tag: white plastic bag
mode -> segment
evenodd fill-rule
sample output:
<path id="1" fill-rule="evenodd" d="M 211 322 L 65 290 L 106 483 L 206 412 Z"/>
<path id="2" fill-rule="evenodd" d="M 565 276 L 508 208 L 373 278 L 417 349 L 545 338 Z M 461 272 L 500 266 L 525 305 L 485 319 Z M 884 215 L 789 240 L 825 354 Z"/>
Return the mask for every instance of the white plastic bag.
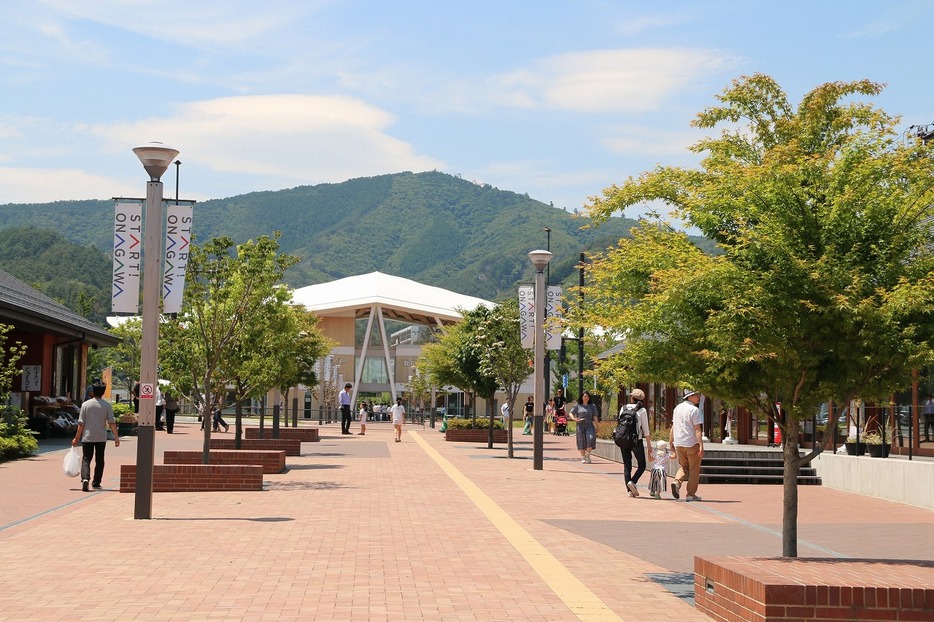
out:
<path id="1" fill-rule="evenodd" d="M 82 460 L 82 453 L 78 446 L 73 446 L 66 455 L 63 462 L 63 468 L 64 474 L 68 477 L 76 477 L 80 475 L 81 464 Z"/>

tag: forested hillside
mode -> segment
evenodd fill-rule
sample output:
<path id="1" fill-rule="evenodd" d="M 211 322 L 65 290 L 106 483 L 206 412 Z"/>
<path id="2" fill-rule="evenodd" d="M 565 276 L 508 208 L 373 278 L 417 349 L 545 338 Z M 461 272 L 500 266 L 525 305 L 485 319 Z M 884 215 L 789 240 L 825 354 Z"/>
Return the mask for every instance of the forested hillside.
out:
<path id="1" fill-rule="evenodd" d="M 634 222 L 617 217 L 594 229 L 584 227 L 589 221 L 516 193 L 476 184 L 441 172 L 393 174 L 271 192 L 258 192 L 229 198 L 206 201 L 195 206 L 195 241 L 226 234 L 238 242 L 281 230 L 281 249 L 302 259 L 286 276 L 288 284 L 302 286 L 377 270 L 487 299 L 497 299 L 511 294 L 519 280 L 531 280 L 533 272 L 526 253 L 546 246 L 545 226 L 551 228 L 551 250 L 556 254 L 551 269 L 552 282 L 573 279 L 580 252 L 605 248 L 627 234 Z M 31 226 L 55 230 L 75 243 L 94 246 L 108 254 L 112 245 L 111 223 L 113 208 L 111 201 L 76 201 L 44 204 L 0 205 L 0 227 Z"/>
<path id="2" fill-rule="evenodd" d="M 13 227 L 0 230 L 0 268 L 22 281 L 98 324 L 104 325 L 105 317 L 110 313 L 111 269 L 111 259 L 99 249 L 89 245 L 82 246 L 66 239 L 56 231 L 31 227 Z"/>

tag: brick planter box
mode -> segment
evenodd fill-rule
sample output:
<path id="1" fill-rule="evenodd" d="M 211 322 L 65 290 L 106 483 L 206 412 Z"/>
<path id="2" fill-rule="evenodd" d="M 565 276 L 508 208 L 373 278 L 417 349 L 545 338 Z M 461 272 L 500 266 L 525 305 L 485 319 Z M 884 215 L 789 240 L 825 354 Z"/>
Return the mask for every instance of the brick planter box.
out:
<path id="1" fill-rule="evenodd" d="M 257 465 L 153 465 L 153 492 L 195 492 L 218 491 L 261 491 L 263 482 L 262 466 Z M 120 493 L 136 492 L 136 464 L 121 465 L 120 478 Z"/>
<path id="2" fill-rule="evenodd" d="M 934 573 L 934 561 L 818 558 L 763 558 L 731 557 L 705 558 L 695 557 L 695 607 L 714 620 L 734 622 L 750 622 L 858 620 L 934 620 L 934 587 L 929 580 Z"/>
<path id="3" fill-rule="evenodd" d="M 445 440 L 455 442 L 481 442 L 486 443 L 489 439 L 489 429 L 448 429 L 445 433 Z M 493 430 L 493 439 L 494 443 L 507 443 L 507 430 Z"/>
<path id="4" fill-rule="evenodd" d="M 209 454 L 209 460 L 211 465 L 261 465 L 263 474 L 274 474 L 284 472 L 286 464 L 286 454 L 284 450 L 212 450 Z M 164 454 L 164 464 L 202 464 L 204 452 L 195 450 L 166 450 Z"/>
<path id="5" fill-rule="evenodd" d="M 284 450 L 287 456 L 297 456 L 301 455 L 301 441 L 298 439 L 241 439 L 241 450 Z M 235 449 L 235 439 L 231 438 L 216 438 L 212 437 L 210 441 L 210 449 L 226 449 L 230 450 Z"/>
<path id="6" fill-rule="evenodd" d="M 279 438 L 290 439 L 298 439 L 302 442 L 320 442 L 319 428 L 303 427 L 296 428 L 280 427 L 279 432 Z M 246 439 L 259 439 L 259 427 L 252 426 L 243 428 Z M 263 427 L 264 439 L 272 439 L 272 429 L 268 427 Z"/>

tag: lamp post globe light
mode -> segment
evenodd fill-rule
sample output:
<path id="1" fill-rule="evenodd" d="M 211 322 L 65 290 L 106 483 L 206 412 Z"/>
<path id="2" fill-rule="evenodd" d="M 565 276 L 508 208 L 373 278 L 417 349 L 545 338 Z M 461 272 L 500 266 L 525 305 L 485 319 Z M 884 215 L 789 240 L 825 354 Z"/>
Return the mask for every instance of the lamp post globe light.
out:
<path id="1" fill-rule="evenodd" d="M 536 269 L 534 303 L 534 355 L 533 384 L 534 400 L 536 405 L 533 418 L 533 470 L 543 470 L 544 417 L 544 410 L 546 386 L 541 367 L 544 363 L 545 343 L 544 325 L 545 307 L 545 282 L 544 272 L 553 255 L 549 250 L 534 250 L 527 254 Z"/>
<path id="2" fill-rule="evenodd" d="M 139 421 L 137 451 L 137 465 L 134 519 L 152 519 L 153 472 L 155 443 L 155 393 L 158 381 L 157 372 L 160 303 L 161 299 L 162 261 L 161 245 L 163 189 L 161 177 L 180 152 L 161 143 L 154 142 L 132 148 L 151 179 L 147 184 L 146 202 L 144 214 L 142 335 L 141 339 Z"/>

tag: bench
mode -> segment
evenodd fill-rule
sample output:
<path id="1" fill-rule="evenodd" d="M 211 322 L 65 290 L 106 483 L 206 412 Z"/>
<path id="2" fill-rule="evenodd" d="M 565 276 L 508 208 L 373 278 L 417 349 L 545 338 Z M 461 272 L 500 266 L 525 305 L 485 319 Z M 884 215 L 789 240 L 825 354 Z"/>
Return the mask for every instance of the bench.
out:
<path id="1" fill-rule="evenodd" d="M 301 441 L 298 439 L 289 439 L 281 438 L 277 439 L 266 438 L 262 439 L 241 439 L 241 450 L 284 450 L 287 456 L 297 456 L 301 455 Z M 218 438 L 212 437 L 210 440 L 210 449 L 225 449 L 229 450 L 236 449 L 235 444 L 235 439 L 231 438 Z"/>
<path id="2" fill-rule="evenodd" d="M 165 464 L 163 465 L 153 465 L 153 492 L 195 492 L 218 491 L 262 491 L 263 477 L 262 467 L 258 465 L 197 465 Z M 120 476 L 120 493 L 136 492 L 136 464 L 121 465 Z"/>
<path id="3" fill-rule="evenodd" d="M 290 439 L 298 439 L 303 442 L 320 442 L 319 428 L 303 427 L 293 428 L 285 427 L 280 427 L 279 432 L 279 438 Z M 249 439 L 259 439 L 260 428 L 255 426 L 243 427 L 245 438 Z M 273 433 L 271 428 L 263 427 L 263 439 L 273 439 Z"/>
<path id="4" fill-rule="evenodd" d="M 264 474 L 272 474 L 281 473 L 285 470 L 286 462 L 286 454 L 284 450 L 211 450 L 209 454 L 209 464 L 226 465 L 261 465 Z M 165 450 L 163 459 L 165 464 L 203 464 L 203 451 L 193 450 Z"/>
<path id="5" fill-rule="evenodd" d="M 796 620 L 934 620 L 934 586 L 928 581 L 934 572 L 934 560 L 907 560 L 808 558 L 695 557 L 695 607 L 714 620 L 734 622 L 772 622 Z"/>

